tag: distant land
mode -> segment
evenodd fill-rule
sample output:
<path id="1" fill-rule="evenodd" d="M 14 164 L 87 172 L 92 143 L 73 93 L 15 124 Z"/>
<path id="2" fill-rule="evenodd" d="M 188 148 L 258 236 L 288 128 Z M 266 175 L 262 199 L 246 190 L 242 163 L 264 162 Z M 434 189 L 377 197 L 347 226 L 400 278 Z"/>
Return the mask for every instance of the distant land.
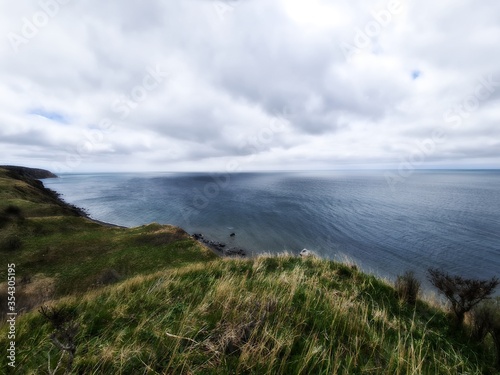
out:
<path id="1" fill-rule="evenodd" d="M 58 176 L 48 170 L 32 168 L 17 166 L 4 165 L 0 165 L 0 168 L 8 170 L 14 172 L 19 176 L 33 179 L 38 179 L 57 178 Z"/>

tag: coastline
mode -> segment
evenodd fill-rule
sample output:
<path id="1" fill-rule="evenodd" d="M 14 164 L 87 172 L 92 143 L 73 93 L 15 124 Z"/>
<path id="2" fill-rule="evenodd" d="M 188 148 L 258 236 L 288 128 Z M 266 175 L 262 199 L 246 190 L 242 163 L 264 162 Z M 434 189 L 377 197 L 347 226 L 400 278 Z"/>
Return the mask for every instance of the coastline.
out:
<path id="1" fill-rule="evenodd" d="M 44 185 L 42 180 L 38 180 L 42 185 L 44 190 L 49 194 L 54 195 L 61 206 L 64 206 L 73 211 L 77 213 L 77 216 L 84 218 L 92 222 L 103 226 L 127 229 L 128 227 L 123 226 L 95 219 L 91 217 L 85 209 L 72 204 L 65 201 L 61 196 L 61 194 L 49 188 Z M 59 178 L 57 177 L 50 177 L 53 178 Z"/>
<path id="2" fill-rule="evenodd" d="M 192 238 L 202 245 L 208 248 L 217 255 L 223 257 L 248 257 L 247 252 L 243 249 L 234 247 L 232 248 L 226 248 L 226 244 L 219 242 L 210 240 L 204 237 L 204 235 L 198 233 L 190 234 L 182 228 L 175 226 L 173 226 L 181 229 L 185 232 Z M 56 196 L 60 204 L 78 213 L 78 216 L 82 217 L 92 222 L 106 227 L 126 229 L 130 229 L 130 227 L 123 226 L 99 220 L 91 217 L 85 209 L 66 202 L 59 193 L 45 186 L 42 181 L 40 181 L 45 191 L 50 194 Z M 58 177 L 50 177 L 54 179 Z"/>
<path id="3" fill-rule="evenodd" d="M 225 258 L 252 258 L 251 251 L 236 247 L 228 247 L 226 243 L 212 240 L 201 233 L 189 233 L 183 228 L 176 225 L 166 224 L 159 225 L 166 225 L 181 229 L 191 238 L 198 242 L 201 245 L 212 251 L 216 255 Z M 75 213 L 79 216 L 99 225 L 112 228 L 129 229 L 133 228 L 112 223 L 92 218 L 85 209 L 67 202 L 61 197 L 61 194 L 45 186 L 41 180 L 30 178 L 33 181 L 40 184 L 43 189 L 50 195 L 55 197 L 60 205 Z M 348 258 L 339 261 L 349 264 L 354 264 L 368 274 L 373 275 L 379 278 L 384 279 L 391 283 L 395 280 L 395 277 L 389 277 L 380 272 L 376 269 L 364 267 L 359 263 Z M 421 289 L 427 293 L 432 292 L 432 288 L 425 278 Z M 493 295 L 500 296 L 500 289 Z M 54 174 L 55 177 L 48 178 L 60 178 Z"/>
<path id="4" fill-rule="evenodd" d="M 46 170 L 14 166 L 0 166 L 3 169 L 8 170 L 10 175 L 14 178 L 28 183 L 48 196 L 58 205 L 68 211 L 74 216 L 81 217 L 99 225 L 112 228 L 131 229 L 128 227 L 92 218 L 85 209 L 67 202 L 62 198 L 61 194 L 45 186 L 43 182 L 44 179 L 58 178 L 58 176 Z M 219 242 L 210 240 L 206 238 L 201 234 L 196 233 L 192 234 L 185 232 L 192 238 L 203 246 L 208 248 L 215 254 L 221 257 L 247 257 L 247 252 L 240 248 L 227 248 L 226 244 Z M 183 228 L 174 226 L 183 230 Z"/>
<path id="5" fill-rule="evenodd" d="M 434 266 L 449 267 L 467 277 L 494 276 L 500 267 L 500 259 L 497 255 L 499 240 L 495 225 L 500 218 L 493 210 L 500 205 L 500 197 L 492 187 L 500 182 L 500 175 L 437 172 L 429 173 L 420 172 L 397 194 L 392 194 L 383 181 L 383 174 L 377 171 L 357 173 L 353 171 L 332 173 L 328 171 L 260 173 L 256 172 L 231 175 L 231 183 L 217 189 L 218 193 L 208 197 L 202 189 L 216 182 L 210 173 L 112 173 L 105 173 L 61 173 L 61 179 L 45 181 L 47 186 L 61 193 L 66 200 L 86 208 L 92 217 L 113 223 L 133 227 L 155 222 L 179 226 L 191 234 L 200 232 L 209 239 L 248 249 L 250 255 L 267 253 L 278 254 L 286 250 L 297 255 L 302 248 L 312 249 L 326 259 L 341 260 L 347 257 L 367 272 L 393 280 L 408 269 L 412 269 L 424 280 L 428 268 Z M 455 200 L 448 199 L 447 190 L 453 189 Z M 230 231 L 236 231 L 237 237 L 229 237 Z M 472 198 L 477 204 L 469 205 Z"/>

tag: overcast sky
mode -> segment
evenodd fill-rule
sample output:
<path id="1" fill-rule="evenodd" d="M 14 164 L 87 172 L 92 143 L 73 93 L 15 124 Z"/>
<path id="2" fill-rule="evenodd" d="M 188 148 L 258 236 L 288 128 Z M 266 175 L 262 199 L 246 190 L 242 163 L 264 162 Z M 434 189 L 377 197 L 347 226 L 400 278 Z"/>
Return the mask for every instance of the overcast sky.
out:
<path id="1" fill-rule="evenodd" d="M 349 0 L 238 0 L 126 1 L 26 0 L 0 2 L 0 164 L 14 164 L 45 168 L 60 172 L 101 171 L 197 171 L 307 169 L 479 167 L 500 168 L 500 4 L 499 0 L 383 1 Z"/>

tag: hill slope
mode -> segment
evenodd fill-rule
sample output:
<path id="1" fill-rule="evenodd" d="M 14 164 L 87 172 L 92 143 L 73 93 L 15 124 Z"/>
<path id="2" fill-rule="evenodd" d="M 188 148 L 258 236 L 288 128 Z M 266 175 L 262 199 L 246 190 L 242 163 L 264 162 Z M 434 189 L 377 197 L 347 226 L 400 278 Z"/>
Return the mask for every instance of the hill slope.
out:
<path id="1" fill-rule="evenodd" d="M 212 252 L 201 245 L 180 228 L 166 225 L 152 224 L 132 229 L 101 225 L 86 218 L 79 209 L 61 201 L 56 193 L 43 187 L 41 182 L 27 177 L 14 171 L 0 168 L 0 255 L 10 263 L 16 263 L 18 286 L 18 309 L 29 309 L 45 300 L 77 293 L 84 293 L 90 289 L 140 274 L 152 272 L 169 267 L 174 267 L 195 262 L 203 262 L 217 258 Z M 7 279 L 7 268 L 3 266 L 0 270 L 0 282 Z M 1 309 L 6 309 L 2 303 Z"/>
<path id="2" fill-rule="evenodd" d="M 0 170 L 1 169 L 7 170 L 13 173 L 13 176 L 22 177 L 29 179 L 38 179 L 57 178 L 57 176 L 51 172 L 46 170 L 41 169 L 31 168 L 16 166 L 0 166 Z"/>

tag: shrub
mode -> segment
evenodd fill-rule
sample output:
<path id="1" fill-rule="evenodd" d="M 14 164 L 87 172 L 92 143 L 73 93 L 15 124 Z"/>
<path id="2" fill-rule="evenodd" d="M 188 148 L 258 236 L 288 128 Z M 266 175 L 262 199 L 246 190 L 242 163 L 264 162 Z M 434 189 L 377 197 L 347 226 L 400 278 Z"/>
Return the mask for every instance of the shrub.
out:
<path id="1" fill-rule="evenodd" d="M 10 222 L 10 217 L 4 214 L 0 214 L 0 229 L 2 229 L 7 226 Z"/>
<path id="2" fill-rule="evenodd" d="M 491 331 L 491 332 L 496 349 L 497 361 L 496 367 L 500 370 L 500 318 L 496 317 L 498 318 L 494 321 L 496 322 Z"/>
<path id="3" fill-rule="evenodd" d="M 74 312 L 63 308 L 53 308 L 45 306 L 42 306 L 39 311 L 43 316 L 47 320 L 50 322 L 54 330 L 50 337 L 52 344 L 61 351 L 61 356 L 54 370 L 50 369 L 50 360 L 48 367 L 49 374 L 57 374 L 59 368 L 63 363 L 63 357 L 67 356 L 65 367 L 65 374 L 71 373 L 76 351 L 76 339 L 79 329 L 79 324 L 74 321 L 76 317 Z"/>
<path id="4" fill-rule="evenodd" d="M 498 297 L 493 301 L 488 301 L 487 307 L 488 305 L 490 312 L 490 316 L 489 331 L 492 337 L 496 348 L 497 362 L 497 369 L 500 370 L 500 297 Z"/>
<path id="5" fill-rule="evenodd" d="M 22 216 L 22 211 L 18 206 L 12 205 L 10 205 L 5 208 L 4 213 L 10 216 L 15 216 L 19 217 Z"/>
<path id="6" fill-rule="evenodd" d="M 22 223 L 25 221 L 25 217 L 22 212 L 21 208 L 17 206 L 13 205 L 8 205 L 4 210 L 2 215 L 4 218 L 3 220 L 11 221 L 16 219 L 18 223 Z"/>
<path id="7" fill-rule="evenodd" d="M 496 364 L 498 369 L 500 369 L 500 296 L 495 299 L 496 300 L 483 302 L 471 311 L 472 337 L 481 342 L 485 339 L 489 332 L 490 333 L 496 350 L 497 363 Z"/>
<path id="8" fill-rule="evenodd" d="M 442 294 L 446 297 L 451 304 L 452 311 L 455 314 L 457 326 L 462 326 L 464 320 L 465 314 L 482 301 L 488 298 L 494 291 L 499 282 L 498 278 L 494 277 L 489 280 L 468 279 L 454 275 L 450 275 L 441 270 L 431 268 L 428 270 L 429 276 L 429 280 L 438 290 Z"/>
<path id="9" fill-rule="evenodd" d="M 2 250 L 11 251 L 15 251 L 21 249 L 23 244 L 22 245 L 22 240 L 17 236 L 13 235 L 8 237 L 0 244 L 1 251 Z"/>
<path id="10" fill-rule="evenodd" d="M 118 272 L 116 270 L 112 269 L 106 269 L 98 276 L 96 281 L 96 285 L 100 286 L 101 285 L 109 285 L 113 284 L 117 282 L 122 278 Z"/>
<path id="11" fill-rule="evenodd" d="M 395 286 L 396 292 L 400 300 L 413 305 L 416 303 L 418 296 L 420 291 L 421 283 L 415 276 L 414 271 L 408 271 L 403 275 L 398 275 L 395 282 Z"/>
<path id="12" fill-rule="evenodd" d="M 475 307 L 470 311 L 471 323 L 471 334 L 472 338 L 482 343 L 491 329 L 492 320 L 493 316 L 493 312 L 490 305 L 482 303 Z"/>

